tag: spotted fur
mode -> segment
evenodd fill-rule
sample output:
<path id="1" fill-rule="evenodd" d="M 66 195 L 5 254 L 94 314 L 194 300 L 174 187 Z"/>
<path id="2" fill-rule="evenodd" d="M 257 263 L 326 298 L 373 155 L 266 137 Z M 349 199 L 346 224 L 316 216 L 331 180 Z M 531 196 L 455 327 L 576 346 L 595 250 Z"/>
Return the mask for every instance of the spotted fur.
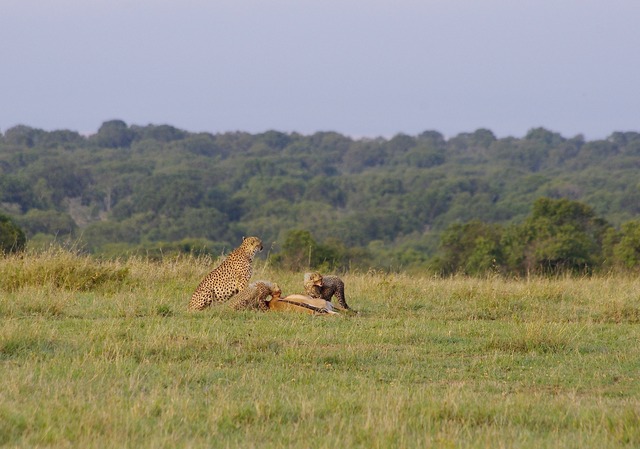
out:
<path id="1" fill-rule="evenodd" d="M 202 280 L 192 295 L 191 299 L 188 306 L 188 310 L 202 310 L 210 306 L 214 301 L 219 302 L 225 301 L 246 288 L 252 275 L 252 262 L 256 253 L 263 249 L 262 243 L 260 239 L 256 237 L 248 237 L 243 239 L 241 245 L 229 254 L 225 260 Z"/>
<path id="2" fill-rule="evenodd" d="M 258 281 L 252 283 L 246 288 L 231 298 L 227 303 L 233 310 L 260 310 L 264 311 L 269 310 L 268 302 L 272 300 L 278 300 L 282 292 L 277 284 L 265 281 Z M 271 297 L 270 300 L 266 298 Z"/>
<path id="3" fill-rule="evenodd" d="M 304 274 L 304 288 L 305 294 L 314 298 L 320 298 L 330 302 L 333 296 L 337 298 L 340 305 L 343 309 L 350 309 L 346 302 L 344 291 L 344 283 L 338 276 L 330 275 L 324 275 L 324 276 L 317 272 L 312 272 Z"/>

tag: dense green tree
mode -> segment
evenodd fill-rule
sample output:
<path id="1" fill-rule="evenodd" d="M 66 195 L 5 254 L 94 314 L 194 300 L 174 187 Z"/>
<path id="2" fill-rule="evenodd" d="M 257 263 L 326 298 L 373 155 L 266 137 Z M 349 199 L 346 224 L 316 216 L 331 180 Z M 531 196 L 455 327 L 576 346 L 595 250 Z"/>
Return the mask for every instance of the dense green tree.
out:
<path id="1" fill-rule="evenodd" d="M 133 212 L 139 212 L 152 211 L 156 213 L 163 214 L 176 217 L 183 213 L 184 209 L 188 207 L 198 207 L 200 206 L 205 194 L 201 183 L 191 177 L 189 173 L 169 175 L 155 175 L 147 178 L 141 186 L 137 188 L 132 197 Z"/>
<path id="2" fill-rule="evenodd" d="M 476 220 L 461 224 L 450 225 L 441 235 L 439 256 L 435 260 L 435 267 L 444 273 L 462 272 L 475 275 L 493 271 L 507 272 L 523 274 L 533 273 L 588 272 L 602 263 L 602 247 L 605 236 L 610 228 L 605 221 L 597 217 L 591 208 L 581 203 L 564 199 L 540 198 L 534 203 L 531 214 L 523 223 L 511 225 L 505 228 Z"/>
<path id="3" fill-rule="evenodd" d="M 140 221 L 135 219 L 118 222 L 114 221 L 101 221 L 92 223 L 82 230 L 81 238 L 89 250 L 95 252 L 111 243 L 123 243 L 131 246 L 140 243 L 142 227 Z"/>
<path id="4" fill-rule="evenodd" d="M 564 141 L 550 148 L 548 154 L 548 159 L 544 164 L 551 169 L 564 166 L 574 160 L 574 159 L 579 153 L 584 143 L 584 140 L 582 136 L 577 136 L 579 137 Z"/>
<path id="5" fill-rule="evenodd" d="M 353 142 L 350 138 L 335 132 L 317 132 L 303 139 L 318 155 L 330 155 L 333 159 L 339 158 L 348 150 Z"/>
<path id="6" fill-rule="evenodd" d="M 434 148 L 438 148 L 442 149 L 446 148 L 446 141 L 444 137 L 440 132 L 433 130 L 428 130 L 419 134 L 417 137 L 418 142 L 427 144 Z"/>
<path id="7" fill-rule="evenodd" d="M 566 140 L 558 133 L 553 132 L 545 129 L 545 128 L 540 127 L 538 128 L 534 128 L 529 130 L 526 135 L 524 139 L 526 141 L 530 141 L 535 142 L 541 144 L 545 147 L 548 148 L 559 145 Z"/>
<path id="8" fill-rule="evenodd" d="M 91 140 L 101 147 L 114 148 L 124 148 L 129 147 L 135 137 L 135 132 L 129 128 L 125 122 L 121 120 L 111 120 L 103 123 L 95 135 L 91 136 Z"/>
<path id="9" fill-rule="evenodd" d="M 223 213 L 214 208 L 198 208 L 186 207 L 180 215 L 181 216 L 173 217 L 161 218 L 161 224 L 154 229 L 147 233 L 147 237 L 152 240 L 157 241 L 161 240 L 166 241 L 181 240 L 185 238 L 206 239 L 210 241 L 227 242 L 233 242 L 233 236 L 230 232 L 229 225 L 230 221 Z"/>
<path id="10" fill-rule="evenodd" d="M 445 180 L 437 180 L 430 183 L 428 187 L 415 190 L 407 195 L 407 208 L 411 216 L 415 217 L 418 222 L 425 224 L 433 224 L 437 218 L 447 212 L 454 193 L 450 191 Z"/>
<path id="11" fill-rule="evenodd" d="M 222 156 L 224 153 L 217 142 L 216 138 L 212 135 L 207 133 L 200 133 L 198 134 L 188 135 L 180 141 L 180 144 L 183 149 L 194 154 L 212 157 L 213 156 Z"/>
<path id="12" fill-rule="evenodd" d="M 426 143 L 421 143 L 407 151 L 403 158 L 401 160 L 414 167 L 425 168 L 435 167 L 444 163 L 446 159 L 446 151 L 442 148 L 438 148 Z"/>
<path id="13" fill-rule="evenodd" d="M 496 139 L 495 135 L 489 130 L 481 128 L 472 133 L 460 133 L 447 141 L 447 148 L 449 152 L 457 155 L 459 162 L 466 163 L 486 159 L 487 151 Z"/>
<path id="14" fill-rule="evenodd" d="M 345 172 L 356 173 L 361 172 L 365 169 L 383 165 L 388 157 L 383 143 L 378 140 L 365 140 L 353 143 L 345 154 L 343 159 L 344 163 L 343 168 Z"/>
<path id="15" fill-rule="evenodd" d="M 77 132 L 69 130 L 57 130 L 45 133 L 39 137 L 38 144 L 46 148 L 54 148 L 59 147 L 67 149 L 76 149 L 81 146 L 86 142 L 85 138 Z"/>
<path id="16" fill-rule="evenodd" d="M 4 134 L 4 143 L 16 146 L 23 146 L 31 148 L 37 144 L 41 138 L 46 132 L 40 129 L 33 128 L 23 125 L 18 125 L 6 130 Z"/>
<path id="17" fill-rule="evenodd" d="M 343 208 L 346 204 L 347 195 L 337 182 L 337 178 L 329 178 L 321 176 L 314 177 L 306 183 L 305 194 L 305 199 L 312 201 L 320 202 L 329 204 L 337 208 Z"/>
<path id="18" fill-rule="evenodd" d="M 392 138 L 386 143 L 386 150 L 388 154 L 395 158 L 405 153 L 416 145 L 416 140 L 414 137 L 401 133 L 396 135 Z"/>
<path id="19" fill-rule="evenodd" d="M 497 139 L 494 133 L 490 130 L 484 128 L 480 128 L 473 132 L 471 136 L 471 141 L 473 145 L 485 148 L 489 148 Z"/>
<path id="20" fill-rule="evenodd" d="M 512 264 L 511 268 L 523 273 L 534 272 L 548 272 L 552 273 L 567 270 L 577 272 L 590 271 L 602 262 L 602 242 L 609 225 L 595 214 L 592 208 L 582 203 L 565 199 L 539 198 L 533 205 L 531 216 L 520 226 L 508 234 L 508 238 L 504 241 L 505 249 Z"/>
<path id="21" fill-rule="evenodd" d="M 336 237 L 332 237 L 319 244 L 316 250 L 316 266 L 314 267 L 322 272 L 338 270 L 345 270 L 349 268 L 352 256 L 359 257 L 353 251 L 346 247 L 342 240 Z"/>
<path id="22" fill-rule="evenodd" d="M 42 182 L 40 189 L 40 195 L 42 199 L 49 199 L 56 206 L 61 206 L 63 199 L 67 198 L 80 197 L 92 182 L 90 169 L 82 167 L 77 163 L 68 155 L 60 155 L 58 156 L 47 156 L 39 159 L 28 167 L 27 171 L 28 175 Z"/>
<path id="23" fill-rule="evenodd" d="M 279 257 L 273 260 L 290 270 L 298 271 L 310 268 L 314 265 L 318 244 L 308 231 L 297 229 L 288 232 L 282 245 L 282 249 Z"/>
<path id="24" fill-rule="evenodd" d="M 256 135 L 256 140 L 259 142 L 263 142 L 267 147 L 278 150 L 281 150 L 287 147 L 292 141 L 292 137 L 287 134 L 273 130 L 269 130 L 261 134 Z"/>
<path id="25" fill-rule="evenodd" d="M 239 221 L 245 212 L 243 208 L 244 204 L 242 200 L 234 195 L 234 194 L 227 186 L 215 186 L 210 188 L 206 192 L 202 204 L 203 207 L 210 208 L 214 208 L 225 214 L 228 219 L 233 222 Z"/>
<path id="26" fill-rule="evenodd" d="M 32 182 L 27 176 L 4 175 L 0 177 L 0 203 L 11 204 L 16 204 L 23 213 L 30 209 L 44 206 L 34 191 Z"/>
<path id="27" fill-rule="evenodd" d="M 619 146 L 614 142 L 607 140 L 601 140 L 588 142 L 581 148 L 581 156 L 591 162 L 598 161 L 617 155 L 620 151 Z"/>
<path id="28" fill-rule="evenodd" d="M 337 238 L 331 238 L 322 243 L 318 243 L 308 230 L 294 229 L 287 232 L 285 238 L 282 249 L 278 254 L 271 257 L 271 262 L 290 270 L 299 271 L 310 269 L 314 269 L 322 271 L 327 271 L 348 268 L 352 256 L 358 256 L 357 252 L 351 251 L 347 248 L 341 240 Z"/>
<path id="29" fill-rule="evenodd" d="M 491 270 L 498 270 L 504 265 L 501 241 L 503 230 L 501 226 L 488 224 L 477 220 L 473 220 L 463 224 L 456 223 L 449 226 L 443 233 L 441 237 L 439 257 L 435 260 L 437 269 L 444 274 L 461 273 L 476 275 L 485 273 Z"/>
<path id="30" fill-rule="evenodd" d="M 634 270 L 640 270 L 640 220 L 635 220 L 624 223 L 618 233 L 611 228 L 606 236 L 604 244 L 604 251 L 608 258 L 608 265 L 619 268 Z"/>
<path id="31" fill-rule="evenodd" d="M 15 253 L 24 250 L 26 239 L 24 232 L 15 224 L 11 218 L 4 214 L 0 214 L 0 255 L 4 254 Z"/>
<path id="32" fill-rule="evenodd" d="M 71 235 L 76 231 L 78 227 L 70 215 L 66 213 L 53 210 L 44 210 L 32 209 L 18 219 L 22 227 L 30 236 L 40 233 L 52 235 L 58 237 Z"/>
<path id="33" fill-rule="evenodd" d="M 127 125 L 122 122 L 118 121 L 117 125 L 110 122 L 109 127 L 112 129 L 115 138 L 115 131 L 119 129 L 119 132 L 124 131 L 126 137 L 132 137 L 136 140 L 141 140 L 148 139 L 163 142 L 170 142 L 184 139 L 189 133 L 169 125 L 148 125 L 144 127 L 136 126 L 131 126 L 129 132 L 125 131 Z M 125 143 L 126 139 L 120 141 L 120 143 Z M 115 145 L 118 147 L 128 145 Z M 119 139 L 123 139 L 122 135 Z"/>

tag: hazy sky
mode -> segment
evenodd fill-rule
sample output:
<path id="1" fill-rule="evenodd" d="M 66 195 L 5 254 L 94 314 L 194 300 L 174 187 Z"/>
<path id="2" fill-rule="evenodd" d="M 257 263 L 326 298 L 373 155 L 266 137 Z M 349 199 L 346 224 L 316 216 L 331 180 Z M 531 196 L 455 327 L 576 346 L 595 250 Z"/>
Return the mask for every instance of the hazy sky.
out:
<path id="1" fill-rule="evenodd" d="M 640 0 L 0 0 L 0 131 L 20 123 L 48 130 L 67 129 L 93 134 L 103 121 L 118 118 L 130 124 L 169 124 L 186 130 L 216 132 L 239 130 L 255 133 L 271 129 L 308 134 L 321 130 L 333 130 L 356 137 L 391 136 L 399 132 L 412 134 L 435 129 L 449 136 L 488 127 L 499 136 L 523 136 L 530 128 L 542 126 L 570 137 L 582 133 L 589 139 L 603 138 L 615 131 L 640 131 Z"/>

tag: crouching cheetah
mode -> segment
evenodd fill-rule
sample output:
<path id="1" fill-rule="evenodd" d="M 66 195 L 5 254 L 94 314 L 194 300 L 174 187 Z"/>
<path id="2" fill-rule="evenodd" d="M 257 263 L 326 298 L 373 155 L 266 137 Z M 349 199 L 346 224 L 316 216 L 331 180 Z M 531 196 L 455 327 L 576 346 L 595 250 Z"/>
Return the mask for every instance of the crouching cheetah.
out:
<path id="1" fill-rule="evenodd" d="M 291 311 L 299 313 L 317 315 L 322 314 L 337 315 L 338 313 L 334 309 L 331 303 L 323 299 L 317 298 L 311 298 L 310 296 L 297 294 L 292 294 L 283 298 L 273 297 L 268 301 L 268 306 L 269 310 L 282 311 Z"/>
<path id="2" fill-rule="evenodd" d="M 210 306 L 213 301 L 221 302 L 225 301 L 246 288 L 252 275 L 252 262 L 257 252 L 261 251 L 263 248 L 261 240 L 256 237 L 243 238 L 241 245 L 230 253 L 222 263 L 205 277 L 200 283 L 194 292 L 188 306 L 188 310 L 202 310 Z"/>
<path id="3" fill-rule="evenodd" d="M 233 310 L 269 310 L 269 301 L 278 300 L 282 292 L 277 284 L 265 281 L 257 281 L 252 283 L 246 288 L 231 298 L 227 303 Z M 267 299 L 270 295 L 271 299 Z"/>
<path id="4" fill-rule="evenodd" d="M 312 272 L 304 274 L 304 288 L 305 294 L 313 298 L 321 298 L 327 301 L 331 301 L 332 297 L 335 295 L 341 307 L 348 310 L 350 309 L 346 302 L 344 291 L 344 283 L 339 277 L 331 275 L 326 275 L 324 276 L 317 272 Z"/>

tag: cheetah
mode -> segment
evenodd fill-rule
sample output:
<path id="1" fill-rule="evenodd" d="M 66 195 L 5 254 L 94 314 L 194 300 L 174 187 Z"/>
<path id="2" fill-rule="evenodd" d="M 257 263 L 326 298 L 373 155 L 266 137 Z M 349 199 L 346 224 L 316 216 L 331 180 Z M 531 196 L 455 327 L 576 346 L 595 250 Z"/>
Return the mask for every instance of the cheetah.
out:
<path id="1" fill-rule="evenodd" d="M 312 272 L 304 274 L 304 288 L 305 294 L 314 298 L 321 298 L 327 301 L 331 301 L 332 297 L 335 295 L 341 307 L 346 310 L 353 310 L 347 305 L 344 290 L 344 283 L 339 277 L 332 275 L 326 275 L 324 276 L 317 272 Z"/>
<path id="2" fill-rule="evenodd" d="M 299 313 L 315 315 L 325 314 L 332 315 L 339 315 L 339 313 L 335 311 L 331 302 L 317 298 L 311 298 L 310 296 L 297 294 L 292 294 L 283 298 L 277 297 L 273 297 L 267 301 L 269 310 L 282 311 L 291 311 Z"/>
<path id="3" fill-rule="evenodd" d="M 231 298 L 227 303 L 233 310 L 259 310 L 264 311 L 269 310 L 269 301 L 278 300 L 282 292 L 277 284 L 265 281 L 257 281 L 252 283 L 246 288 Z M 271 299 L 267 299 L 270 295 Z"/>
<path id="4" fill-rule="evenodd" d="M 252 275 L 252 262 L 257 252 L 262 251 L 263 247 L 261 240 L 256 237 L 243 238 L 241 245 L 230 253 L 222 263 L 205 277 L 200 283 L 192 295 L 191 299 L 188 306 L 188 310 L 202 310 L 210 306 L 213 301 L 220 302 L 225 301 L 246 288 Z"/>

